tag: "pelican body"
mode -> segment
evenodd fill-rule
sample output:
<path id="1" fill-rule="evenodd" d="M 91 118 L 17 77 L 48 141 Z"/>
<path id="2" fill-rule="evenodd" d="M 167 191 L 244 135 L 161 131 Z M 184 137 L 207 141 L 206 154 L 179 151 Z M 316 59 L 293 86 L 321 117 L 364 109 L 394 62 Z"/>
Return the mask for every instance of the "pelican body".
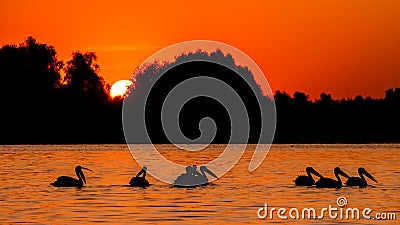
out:
<path id="1" fill-rule="evenodd" d="M 147 167 L 143 167 L 139 173 L 134 177 L 130 180 L 130 186 L 133 187 L 145 187 L 149 186 L 149 182 L 145 179 L 146 175 Z M 143 174 L 143 176 L 141 177 L 139 176 Z"/>
<path id="2" fill-rule="evenodd" d="M 335 176 L 337 179 L 337 180 L 331 178 L 327 178 L 323 177 L 321 178 L 315 183 L 317 188 L 341 188 L 342 186 L 342 182 L 339 175 L 349 178 L 349 176 L 345 173 L 338 167 L 337 166 L 334 170 Z"/>
<path id="3" fill-rule="evenodd" d="M 92 171 L 91 169 L 85 168 L 81 166 L 76 166 L 75 171 L 78 178 L 78 179 L 72 177 L 66 176 L 62 176 L 58 177 L 56 181 L 50 184 L 56 187 L 83 187 L 84 184 L 86 184 L 86 179 L 84 174 L 82 170 L 84 169 L 87 170 Z"/>
<path id="4" fill-rule="evenodd" d="M 366 180 L 364 176 L 365 175 L 370 179 L 375 182 L 378 183 L 378 181 L 369 173 L 363 168 L 359 168 L 358 171 L 358 173 L 360 177 L 349 177 L 345 184 L 348 186 L 358 186 L 361 188 L 365 187 L 368 185 Z"/>
<path id="5" fill-rule="evenodd" d="M 306 170 L 307 176 L 305 175 L 299 175 L 294 181 L 296 186 L 311 186 L 315 184 L 315 180 L 313 179 L 312 174 L 313 174 L 321 178 L 323 178 L 323 176 L 321 175 L 315 170 L 311 167 L 307 167 Z"/>
<path id="6" fill-rule="evenodd" d="M 179 176 L 177 178 L 174 182 L 174 186 L 176 187 L 189 188 L 193 187 L 204 186 L 209 184 L 209 181 L 206 174 L 207 173 L 212 176 L 218 179 L 218 177 L 211 171 L 205 166 L 201 166 L 200 169 L 201 173 L 197 172 L 197 168 L 194 164 L 194 166 L 190 166 L 186 167 L 186 173 Z"/>

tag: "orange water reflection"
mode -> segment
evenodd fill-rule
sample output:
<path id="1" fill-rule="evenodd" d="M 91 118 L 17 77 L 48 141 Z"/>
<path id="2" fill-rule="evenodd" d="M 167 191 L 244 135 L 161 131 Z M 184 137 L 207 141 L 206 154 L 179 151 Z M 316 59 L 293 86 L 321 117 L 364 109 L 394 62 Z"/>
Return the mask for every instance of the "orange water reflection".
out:
<path id="1" fill-rule="evenodd" d="M 247 170 L 252 151 L 247 151 L 237 165 L 225 176 L 208 186 L 192 189 L 180 189 L 161 182 L 149 175 L 148 179 L 152 185 L 146 189 L 128 187 L 128 181 L 138 172 L 139 167 L 134 161 L 125 145 L 76 145 L 56 146 L 52 145 L 36 146 L 0 146 L 0 157 L 2 163 L 0 167 L 0 217 L 3 223 L 22 223 L 69 224 L 73 223 L 90 224 L 97 222 L 112 224 L 152 223 L 157 222 L 167 224 L 178 222 L 203 223 L 236 223 L 240 222 L 257 223 L 264 222 L 285 223 L 310 223 L 311 221 L 282 220 L 260 221 L 257 217 L 257 209 L 267 203 L 271 207 L 313 207 L 317 209 L 336 204 L 337 197 L 344 196 L 349 200 L 349 206 L 363 208 L 367 207 L 381 211 L 396 211 L 400 217 L 399 189 L 400 167 L 398 161 L 400 154 L 400 145 L 295 145 L 292 149 L 290 145 L 274 145 L 263 164 L 253 173 Z M 338 190 L 324 190 L 306 187 L 294 187 L 292 180 L 299 174 L 304 174 L 305 166 L 312 166 L 324 176 L 333 177 L 333 168 L 339 166 L 351 176 L 355 176 L 358 167 L 364 166 L 380 183 L 364 189 L 344 187 Z M 85 171 L 88 183 L 83 189 L 70 188 L 56 188 L 48 185 L 60 175 L 75 176 L 74 167 L 79 164 L 92 169 L 93 173 Z M 211 159 L 222 149 L 216 145 L 207 150 L 214 154 L 201 154 L 198 164 Z M 169 150 L 172 146 L 161 146 L 164 155 L 170 158 L 183 154 Z M 181 157 L 175 161 L 193 164 L 195 157 Z M 343 220 L 325 219 L 317 223 L 340 224 Z M 362 220 L 350 222 L 361 224 L 374 224 L 375 221 Z"/>

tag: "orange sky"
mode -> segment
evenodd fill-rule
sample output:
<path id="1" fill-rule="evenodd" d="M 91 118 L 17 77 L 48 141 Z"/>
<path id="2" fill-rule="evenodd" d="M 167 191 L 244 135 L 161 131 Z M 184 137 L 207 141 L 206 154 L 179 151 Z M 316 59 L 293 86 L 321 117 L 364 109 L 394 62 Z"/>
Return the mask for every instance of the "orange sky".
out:
<path id="1" fill-rule="evenodd" d="M 60 58 L 67 61 L 73 51 L 96 51 L 101 69 L 101 74 L 110 83 L 130 77 L 134 68 L 142 61 L 158 50 L 178 42 L 197 39 L 207 39 L 219 41 L 235 46 L 249 55 L 260 67 L 266 75 L 273 90 L 285 90 L 291 93 L 296 90 L 305 91 L 313 99 L 323 91 L 331 93 L 334 98 L 353 97 L 358 93 L 375 97 L 383 97 L 384 90 L 391 87 L 400 87 L 400 0 L 335 0 L 313 1 L 304 0 L 292 1 L 217 1 L 213 0 L 193 1 L 110 1 L 90 0 L 82 1 L 18 0 L 8 1 L 0 0 L 0 44 L 21 42 L 29 35 L 36 37 L 38 41 L 55 46 Z"/>

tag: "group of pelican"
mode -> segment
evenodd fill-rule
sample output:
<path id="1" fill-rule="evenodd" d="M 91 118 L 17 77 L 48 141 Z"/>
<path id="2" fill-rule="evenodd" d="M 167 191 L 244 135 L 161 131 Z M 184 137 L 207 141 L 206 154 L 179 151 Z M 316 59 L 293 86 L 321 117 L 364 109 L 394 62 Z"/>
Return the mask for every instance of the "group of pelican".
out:
<path id="1" fill-rule="evenodd" d="M 209 184 L 209 181 L 206 175 L 206 173 L 218 179 L 217 175 L 216 175 L 205 166 L 200 166 L 200 172 L 197 171 L 197 167 L 198 166 L 195 165 L 191 166 L 187 166 L 186 169 L 186 173 L 182 174 L 179 176 L 177 178 L 174 182 L 174 186 L 177 187 L 184 187 L 182 188 L 193 187 L 204 186 Z"/>
<path id="2" fill-rule="evenodd" d="M 314 185 L 318 188 L 342 188 L 342 182 L 340 176 L 346 177 L 347 181 L 344 183 L 348 186 L 366 187 L 368 185 L 364 175 L 376 183 L 379 183 L 374 177 L 363 168 L 359 168 L 358 171 L 359 177 L 351 177 L 348 175 L 337 166 L 334 170 L 336 180 L 331 178 L 327 178 L 323 176 L 311 167 L 307 167 L 306 170 L 307 175 L 299 175 L 294 181 L 297 186 L 310 186 Z M 209 183 L 206 173 L 218 179 L 217 175 L 216 175 L 205 166 L 200 166 L 200 172 L 197 171 L 197 165 L 186 166 L 186 172 L 177 177 L 173 184 L 176 187 L 181 187 L 188 188 L 208 185 Z M 83 187 L 86 182 L 85 176 L 82 170 L 93 171 L 89 169 L 81 166 L 76 166 L 75 171 L 78 179 L 67 176 L 59 176 L 56 181 L 50 184 L 56 187 Z M 147 167 L 143 167 L 136 176 L 131 179 L 129 183 L 131 187 L 146 187 L 150 185 L 146 179 Z M 320 179 L 316 182 L 312 175 L 318 176 Z"/>
<path id="3" fill-rule="evenodd" d="M 197 167 L 198 166 L 195 165 L 186 167 L 186 173 L 182 174 L 174 181 L 173 185 L 176 187 L 181 187 L 188 188 L 201 186 L 208 185 L 209 181 L 205 173 L 207 173 L 214 177 L 218 179 L 216 175 L 205 166 L 200 166 L 200 172 L 197 171 Z M 50 184 L 56 187 L 83 187 L 86 183 L 86 179 L 84 174 L 82 170 L 93 171 L 89 169 L 81 166 L 76 166 L 75 171 L 78 179 L 72 177 L 66 176 L 62 176 L 58 177 L 56 181 Z M 132 178 L 129 183 L 131 187 L 147 187 L 151 184 L 146 179 L 147 168 L 148 167 L 144 166 L 135 177 Z"/>
<path id="4" fill-rule="evenodd" d="M 361 188 L 365 187 L 368 185 L 364 175 L 373 181 L 377 183 L 379 182 L 369 173 L 363 168 L 359 168 L 358 171 L 359 177 L 351 177 L 338 167 L 334 168 L 334 172 L 336 179 L 328 178 L 324 177 L 314 169 L 311 167 L 307 167 L 306 170 L 307 175 L 299 175 L 294 181 L 296 186 L 310 186 L 314 185 L 318 188 L 339 188 L 343 187 L 341 179 L 339 175 L 340 175 L 348 179 L 345 183 L 348 186 L 357 186 Z M 316 183 L 312 175 L 318 176 L 320 179 Z"/>

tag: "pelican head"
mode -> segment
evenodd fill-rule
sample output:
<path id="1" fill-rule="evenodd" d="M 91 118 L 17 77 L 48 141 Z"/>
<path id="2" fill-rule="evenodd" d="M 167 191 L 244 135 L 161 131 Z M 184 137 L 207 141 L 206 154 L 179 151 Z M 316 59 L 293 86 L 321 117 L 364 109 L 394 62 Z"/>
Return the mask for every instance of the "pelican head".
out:
<path id="1" fill-rule="evenodd" d="M 343 176 L 347 178 L 349 178 L 349 175 L 348 175 L 338 167 L 337 166 L 334 170 L 335 176 L 337 174 Z"/>
<path id="2" fill-rule="evenodd" d="M 321 178 L 324 177 L 316 171 L 313 167 L 307 167 L 306 169 L 306 173 L 309 174 L 313 174 Z"/>
<path id="3" fill-rule="evenodd" d="M 84 169 L 85 170 L 91 171 L 92 173 L 92 170 L 81 166 L 76 166 L 75 171 L 78 177 L 78 178 L 82 179 L 85 184 L 86 184 L 86 179 L 84 174 L 82 170 Z"/>
<path id="4" fill-rule="evenodd" d="M 358 169 L 358 173 L 359 173 L 361 177 L 361 174 L 364 174 L 365 175 L 373 181 L 377 183 L 379 182 L 368 172 L 363 168 L 362 167 Z"/>
<path id="5" fill-rule="evenodd" d="M 294 181 L 296 186 L 310 186 L 316 183 L 312 175 L 313 174 L 321 178 L 323 178 L 323 176 L 317 172 L 314 168 L 310 167 L 306 167 L 306 171 L 307 175 L 299 175 L 296 179 L 292 180 Z"/>
<path id="6" fill-rule="evenodd" d="M 143 174 L 145 175 L 143 175 L 145 178 L 146 175 L 147 167 L 145 166 L 143 167 L 142 168 L 136 176 L 137 177 L 138 177 Z"/>
<path id="7" fill-rule="evenodd" d="M 337 180 L 331 178 L 327 178 L 321 177 L 315 184 L 317 188 L 341 188 L 342 186 L 342 182 L 339 175 L 343 176 L 344 177 L 349 178 L 349 176 L 338 167 L 337 166 L 334 170 L 334 173 Z"/>

